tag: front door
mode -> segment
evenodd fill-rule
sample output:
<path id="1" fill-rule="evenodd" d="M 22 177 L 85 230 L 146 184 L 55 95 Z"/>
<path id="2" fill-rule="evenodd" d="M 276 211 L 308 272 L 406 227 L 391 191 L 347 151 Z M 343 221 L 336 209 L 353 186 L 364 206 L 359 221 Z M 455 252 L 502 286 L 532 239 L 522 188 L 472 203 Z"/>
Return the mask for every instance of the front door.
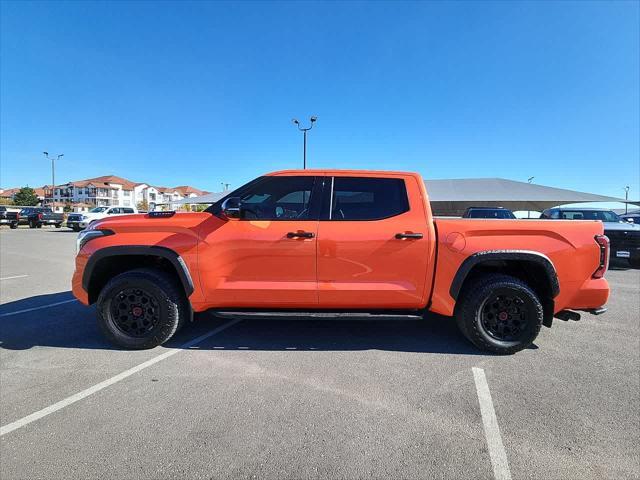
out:
<path id="1" fill-rule="evenodd" d="M 335 176 L 325 178 L 325 197 L 318 230 L 318 272 L 319 306 L 323 308 L 350 309 L 411 309 L 424 307 L 427 282 L 426 275 L 428 258 L 429 232 L 425 221 L 426 213 L 423 205 L 417 201 L 415 205 L 409 203 L 409 198 L 422 199 L 421 190 L 414 177 L 407 178 L 391 174 L 381 174 L 376 176 L 362 177 Z"/>
<path id="2" fill-rule="evenodd" d="M 319 207 L 319 196 L 316 192 L 316 176 L 265 176 L 230 194 L 241 199 L 241 217 L 220 222 L 216 217 L 202 229 L 198 254 L 201 277 L 208 303 L 215 307 L 283 308 L 317 307 L 316 251 Z"/>

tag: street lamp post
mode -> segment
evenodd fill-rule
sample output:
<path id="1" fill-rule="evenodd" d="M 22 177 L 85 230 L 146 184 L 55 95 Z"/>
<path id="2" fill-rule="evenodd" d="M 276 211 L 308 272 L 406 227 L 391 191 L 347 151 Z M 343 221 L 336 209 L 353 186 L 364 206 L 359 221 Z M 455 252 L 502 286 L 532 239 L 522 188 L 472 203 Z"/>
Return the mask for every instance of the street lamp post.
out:
<path id="1" fill-rule="evenodd" d="M 306 128 L 303 128 L 298 120 L 294 118 L 292 121 L 297 126 L 299 130 L 303 132 L 303 169 L 306 169 L 306 153 L 307 131 L 312 129 L 314 124 L 317 120 L 317 116 L 310 116 L 310 126 Z"/>
<path id="2" fill-rule="evenodd" d="M 527 182 L 531 185 L 535 177 L 533 176 L 532 176 L 528 178 Z M 527 218 L 530 218 L 530 210 L 528 210 L 528 211 L 527 214 L 528 212 Z"/>
<path id="3" fill-rule="evenodd" d="M 55 193 L 55 161 L 60 159 L 60 158 L 64 156 L 64 154 L 60 154 L 55 157 L 49 157 L 49 153 L 45 151 L 45 152 L 42 153 L 44 154 L 46 158 L 51 160 L 52 181 L 51 194 L 51 200 L 52 208 L 54 211 L 55 203 L 54 197 Z"/>
<path id="4" fill-rule="evenodd" d="M 628 186 L 626 186 L 625 189 L 625 214 L 629 213 L 628 212 L 628 195 L 630 187 Z"/>

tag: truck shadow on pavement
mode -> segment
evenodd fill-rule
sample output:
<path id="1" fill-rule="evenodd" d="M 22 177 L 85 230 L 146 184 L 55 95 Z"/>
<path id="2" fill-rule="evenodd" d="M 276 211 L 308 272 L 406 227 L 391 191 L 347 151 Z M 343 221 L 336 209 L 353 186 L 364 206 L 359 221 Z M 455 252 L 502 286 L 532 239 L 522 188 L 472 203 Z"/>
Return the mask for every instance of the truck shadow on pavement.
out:
<path id="1" fill-rule="evenodd" d="M 276 351 L 350 351 L 375 350 L 408 352 L 474 355 L 492 355 L 480 351 L 464 339 L 457 329 L 453 319 L 436 315 L 430 315 L 423 321 L 408 321 L 298 320 L 244 320 L 192 347 L 199 350 Z M 55 294 L 41 295 L 7 303 L 0 306 L 0 349 L 11 350 L 24 350 L 37 347 L 85 349 L 122 350 L 106 342 L 97 326 L 94 307 L 87 307 L 73 300 L 70 291 Z M 206 314 L 196 316 L 196 321 L 187 325 L 163 347 L 181 348 L 183 344 L 229 321 Z M 52 304 L 58 304 L 45 308 L 37 308 Z"/>

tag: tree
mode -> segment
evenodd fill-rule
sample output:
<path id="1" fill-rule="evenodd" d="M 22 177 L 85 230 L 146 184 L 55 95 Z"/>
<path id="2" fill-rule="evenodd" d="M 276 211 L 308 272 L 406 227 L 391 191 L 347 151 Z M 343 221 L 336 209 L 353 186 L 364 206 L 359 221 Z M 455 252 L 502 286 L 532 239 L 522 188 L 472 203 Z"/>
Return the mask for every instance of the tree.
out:
<path id="1" fill-rule="evenodd" d="M 140 211 L 147 211 L 149 210 L 149 206 L 147 201 L 145 200 L 143 200 L 137 203 L 137 209 Z"/>
<path id="2" fill-rule="evenodd" d="M 21 206 L 35 206 L 40 202 L 36 194 L 35 190 L 29 187 L 22 187 L 14 196 L 14 204 Z"/>

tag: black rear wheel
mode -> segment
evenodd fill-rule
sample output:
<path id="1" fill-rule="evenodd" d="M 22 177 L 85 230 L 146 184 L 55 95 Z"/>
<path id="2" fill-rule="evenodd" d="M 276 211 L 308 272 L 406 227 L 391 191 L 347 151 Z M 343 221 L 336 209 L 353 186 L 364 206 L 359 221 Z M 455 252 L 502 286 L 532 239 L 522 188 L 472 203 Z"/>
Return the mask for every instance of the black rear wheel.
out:
<path id="1" fill-rule="evenodd" d="M 151 269 L 136 269 L 121 274 L 111 279 L 102 290 L 97 302 L 98 321 L 99 327 L 111 342 L 121 347 L 129 349 L 142 349 L 151 348 L 163 344 L 173 336 L 183 322 L 181 320 L 188 316 L 187 301 L 181 288 L 174 278 L 162 271 Z"/>
<path id="2" fill-rule="evenodd" d="M 10 224 L 10 228 L 13 229 L 17 229 L 18 225 L 17 222 L 14 222 Z"/>
<path id="3" fill-rule="evenodd" d="M 543 307 L 537 295 L 525 282 L 510 276 L 499 274 L 487 274 L 468 284 L 461 294 L 456 312 L 456 319 L 461 332 L 478 348 L 496 353 L 511 354 L 521 350 L 532 344 L 540 330 L 543 318 Z"/>

